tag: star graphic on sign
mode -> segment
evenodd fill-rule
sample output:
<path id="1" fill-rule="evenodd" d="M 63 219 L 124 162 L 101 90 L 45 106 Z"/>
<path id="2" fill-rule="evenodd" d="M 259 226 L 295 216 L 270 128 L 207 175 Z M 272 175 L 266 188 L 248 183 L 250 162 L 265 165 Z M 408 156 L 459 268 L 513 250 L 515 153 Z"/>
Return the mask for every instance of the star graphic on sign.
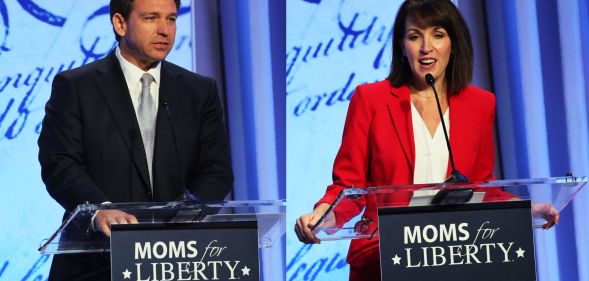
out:
<path id="1" fill-rule="evenodd" d="M 524 251 L 521 247 L 515 252 L 517 253 L 517 257 L 520 258 L 520 257 L 522 258 L 524 257 L 525 249 Z"/>
<path id="2" fill-rule="evenodd" d="M 246 266 L 245 266 L 240 270 L 242 271 L 242 275 L 245 276 L 246 274 L 248 277 L 251 269 Z"/>
<path id="3" fill-rule="evenodd" d="M 397 255 L 396 254 L 394 258 L 391 258 L 394 264 L 400 264 L 401 258 Z"/>
<path id="4" fill-rule="evenodd" d="M 132 272 L 131 272 L 127 269 L 123 272 L 122 273 L 124 277 L 124 279 L 130 279 L 131 277 Z"/>

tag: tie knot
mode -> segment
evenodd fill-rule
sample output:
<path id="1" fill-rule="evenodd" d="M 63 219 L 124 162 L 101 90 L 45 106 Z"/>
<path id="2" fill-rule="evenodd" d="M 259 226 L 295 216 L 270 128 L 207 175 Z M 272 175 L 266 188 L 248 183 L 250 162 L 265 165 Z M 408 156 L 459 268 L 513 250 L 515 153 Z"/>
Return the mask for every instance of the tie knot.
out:
<path id="1" fill-rule="evenodd" d="M 142 83 L 142 87 L 146 87 L 151 85 L 151 83 L 154 79 L 152 75 L 148 73 L 144 73 L 140 79 Z"/>

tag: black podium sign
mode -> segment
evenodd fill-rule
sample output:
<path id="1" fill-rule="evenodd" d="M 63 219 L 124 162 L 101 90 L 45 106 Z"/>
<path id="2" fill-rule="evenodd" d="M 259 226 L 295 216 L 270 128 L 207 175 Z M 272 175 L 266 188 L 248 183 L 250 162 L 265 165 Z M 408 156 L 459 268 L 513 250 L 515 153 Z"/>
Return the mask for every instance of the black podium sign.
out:
<path id="1" fill-rule="evenodd" d="M 379 223 L 381 270 L 382 280 L 449 280 L 453 281 L 470 280 L 486 281 L 507 280 L 519 281 L 536 280 L 534 250 L 530 201 L 512 201 L 506 202 L 399 208 L 383 208 L 378 211 Z"/>
<path id="2" fill-rule="evenodd" d="M 154 281 L 177 280 L 259 280 L 258 238 L 256 222 L 208 222 L 191 224 L 155 224 L 113 225 L 111 240 L 111 274 L 112 280 Z"/>

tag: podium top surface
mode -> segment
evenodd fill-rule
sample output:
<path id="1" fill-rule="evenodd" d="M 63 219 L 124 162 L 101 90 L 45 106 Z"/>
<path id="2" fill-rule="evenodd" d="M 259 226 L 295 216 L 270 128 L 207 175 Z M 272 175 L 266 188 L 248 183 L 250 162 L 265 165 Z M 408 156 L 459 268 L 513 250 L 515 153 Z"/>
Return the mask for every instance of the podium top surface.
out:
<path id="1" fill-rule="evenodd" d="M 285 232 L 285 214 L 286 200 L 239 200 L 237 201 L 207 202 L 184 201 L 162 202 L 120 203 L 106 204 L 80 204 L 73 212 L 53 234 L 42 242 L 38 252 L 45 254 L 89 253 L 110 252 L 110 242 L 109 238 L 91 228 L 90 223 L 93 216 L 99 210 L 121 210 L 136 217 L 139 224 L 161 224 L 219 222 L 257 221 L 259 246 L 265 248 L 271 247 Z"/>
<path id="2" fill-rule="evenodd" d="M 393 208 L 456 204 L 465 204 L 525 200 L 530 200 L 532 204 L 532 213 L 535 227 L 540 226 L 546 222 L 540 211 L 553 208 L 559 212 L 565 209 L 574 198 L 577 193 L 584 187 L 588 180 L 585 176 L 579 177 L 567 176 L 563 177 L 485 181 L 462 183 L 448 183 L 405 185 L 343 188 L 337 197 L 320 219 L 314 230 L 321 241 L 359 239 L 378 237 L 377 210 L 381 208 Z M 363 225 L 366 220 L 376 224 L 371 228 L 357 226 Z M 360 229 L 370 229 L 370 231 L 364 231 Z"/>

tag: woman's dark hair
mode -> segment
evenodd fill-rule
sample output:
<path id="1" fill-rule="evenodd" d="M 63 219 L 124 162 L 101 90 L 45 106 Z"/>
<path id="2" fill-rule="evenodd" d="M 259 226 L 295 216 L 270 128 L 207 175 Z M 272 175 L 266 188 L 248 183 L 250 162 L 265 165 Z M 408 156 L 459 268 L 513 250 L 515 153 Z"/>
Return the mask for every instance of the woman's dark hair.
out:
<path id="1" fill-rule="evenodd" d="M 458 10 L 450 0 L 406 0 L 401 6 L 398 12 L 394 23 L 393 32 L 393 51 L 390 75 L 387 78 L 393 86 L 398 87 L 405 84 L 410 84 L 412 80 L 412 73 L 409 65 L 406 59 L 403 59 L 403 40 L 405 36 L 406 24 L 408 17 L 417 25 L 421 27 L 427 27 L 438 26 L 444 28 L 447 32 L 451 40 L 451 56 L 445 72 L 448 95 L 454 94 L 458 92 L 469 84 L 472 78 L 473 60 L 473 51 L 471 39 L 468 28 L 464 19 Z"/>
<path id="2" fill-rule="evenodd" d="M 110 3 L 110 17 L 111 21 L 114 14 L 117 13 L 121 14 L 125 20 L 128 20 L 129 15 L 131 12 L 133 8 L 135 0 L 111 0 Z M 180 0 L 174 0 L 174 1 L 176 5 L 176 9 L 178 10 L 180 6 Z M 118 42 L 120 40 L 120 36 L 114 31 L 114 27 L 113 25 L 113 30 L 115 34 L 115 37 Z"/>

